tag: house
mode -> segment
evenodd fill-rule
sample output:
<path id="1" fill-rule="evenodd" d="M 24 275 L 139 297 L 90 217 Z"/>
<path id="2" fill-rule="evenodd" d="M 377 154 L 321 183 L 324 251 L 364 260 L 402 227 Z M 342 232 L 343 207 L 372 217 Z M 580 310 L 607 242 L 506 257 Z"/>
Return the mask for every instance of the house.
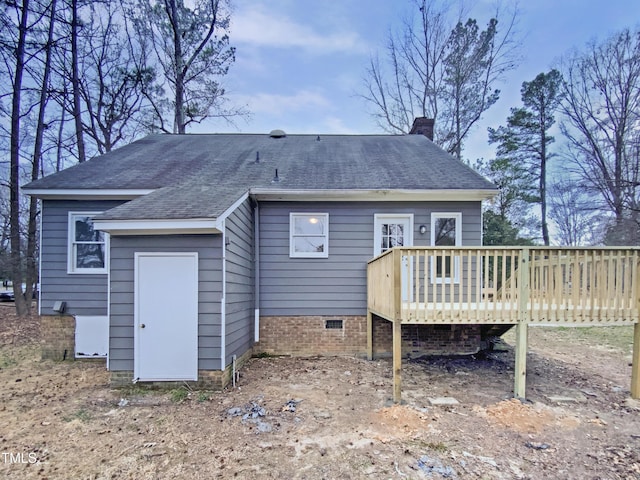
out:
<path id="1" fill-rule="evenodd" d="M 41 200 L 40 312 L 43 317 L 44 357 L 106 357 L 113 385 L 131 382 L 191 381 L 223 387 L 233 370 L 254 352 L 297 355 L 340 354 L 364 355 L 367 351 L 367 261 L 392 246 L 474 246 L 482 244 L 481 202 L 497 193 L 494 185 L 432 143 L 433 121 L 418 118 L 410 135 L 289 135 L 277 130 L 267 134 L 220 134 L 150 135 L 121 148 L 26 185 L 23 191 Z M 477 325 L 414 325 L 402 330 L 408 351 L 476 352 L 481 333 Z M 375 354 L 391 352 L 391 327 L 385 320 L 374 319 Z"/>

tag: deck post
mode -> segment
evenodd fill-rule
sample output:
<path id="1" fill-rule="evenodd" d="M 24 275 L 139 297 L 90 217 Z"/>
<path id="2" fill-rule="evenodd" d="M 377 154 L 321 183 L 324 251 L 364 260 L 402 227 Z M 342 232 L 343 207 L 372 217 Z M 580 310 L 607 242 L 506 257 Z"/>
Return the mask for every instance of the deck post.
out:
<path id="1" fill-rule="evenodd" d="M 401 364 L 402 360 L 401 343 L 401 331 L 402 323 L 400 319 L 394 320 L 392 325 L 393 331 L 392 339 L 393 343 L 393 399 L 394 403 L 399 404 L 401 403 L 401 384 L 402 368 Z"/>
<path id="2" fill-rule="evenodd" d="M 640 329 L 640 323 L 634 323 L 634 335 L 632 359 L 632 367 L 631 390 L 631 397 L 634 399 L 640 399 Z"/>
<path id="3" fill-rule="evenodd" d="M 402 359 L 401 342 L 402 312 L 401 267 L 401 250 L 397 248 L 393 248 L 393 260 L 394 290 L 393 294 L 394 308 L 394 316 L 392 328 L 393 360 L 393 397 L 394 403 L 401 403 L 401 377 L 402 367 L 401 363 Z"/>
<path id="4" fill-rule="evenodd" d="M 524 322 L 519 322 L 516 327 L 516 340 L 515 357 L 514 380 L 514 398 L 526 398 L 526 361 L 528 342 L 528 324 Z"/>
<path id="5" fill-rule="evenodd" d="M 370 310 L 367 310 L 367 358 L 369 361 L 373 360 L 373 325 L 372 314 Z"/>
<path id="6" fill-rule="evenodd" d="M 518 321 L 516 328 L 516 341 L 515 356 L 514 379 L 514 397 L 519 398 L 526 398 L 526 381 L 528 338 L 528 324 L 530 317 L 530 313 L 528 309 L 530 282 L 529 248 L 523 248 L 520 254 L 519 270 L 518 275 L 518 298 L 519 302 Z"/>

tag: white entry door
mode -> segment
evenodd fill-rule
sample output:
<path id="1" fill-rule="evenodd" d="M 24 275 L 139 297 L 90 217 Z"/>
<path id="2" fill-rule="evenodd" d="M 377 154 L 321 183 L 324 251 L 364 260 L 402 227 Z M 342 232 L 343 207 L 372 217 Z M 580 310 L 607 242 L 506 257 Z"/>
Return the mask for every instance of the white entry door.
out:
<path id="1" fill-rule="evenodd" d="M 391 248 L 404 246 L 407 247 L 413 246 L 413 214 L 375 214 L 374 219 L 375 228 L 374 235 L 374 257 Z M 405 287 L 412 282 L 412 276 L 411 259 L 406 256 L 402 256 L 402 274 L 401 278 L 402 286 L 402 301 L 412 301 L 409 295 L 413 296 L 413 289 Z M 408 291 L 412 292 L 408 295 Z"/>
<path id="2" fill-rule="evenodd" d="M 134 307 L 134 341 L 135 345 L 134 360 L 134 378 L 143 381 L 197 380 L 198 354 L 198 253 L 147 253 L 135 252 Z"/>

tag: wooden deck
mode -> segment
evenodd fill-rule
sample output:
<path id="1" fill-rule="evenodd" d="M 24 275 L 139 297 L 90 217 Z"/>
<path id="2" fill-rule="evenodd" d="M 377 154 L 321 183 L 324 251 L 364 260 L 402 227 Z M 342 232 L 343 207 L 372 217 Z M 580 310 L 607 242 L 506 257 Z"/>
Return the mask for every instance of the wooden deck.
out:
<path id="1" fill-rule="evenodd" d="M 582 326 L 635 324 L 635 339 L 640 339 L 640 249 L 636 248 L 466 247 L 402 247 L 389 250 L 368 262 L 368 279 L 369 357 L 372 353 L 371 316 L 376 315 L 393 323 L 394 367 L 394 400 L 400 401 L 401 324 L 515 324 L 517 329 L 515 396 L 525 397 L 527 327 L 533 325 L 567 325 Z M 632 397 L 640 398 L 640 388 L 638 364 L 640 344 L 634 342 Z"/>

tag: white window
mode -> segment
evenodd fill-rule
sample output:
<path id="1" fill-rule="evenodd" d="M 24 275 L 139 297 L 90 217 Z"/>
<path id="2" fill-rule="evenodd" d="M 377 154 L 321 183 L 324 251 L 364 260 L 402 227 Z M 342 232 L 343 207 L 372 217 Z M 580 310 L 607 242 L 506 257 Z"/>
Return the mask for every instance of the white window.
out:
<path id="1" fill-rule="evenodd" d="M 87 273 L 91 274 L 102 273 L 107 273 L 108 251 L 108 235 L 103 232 L 95 230 L 93 224 L 93 217 L 101 212 L 69 212 L 68 240 L 68 273 Z"/>
<path id="2" fill-rule="evenodd" d="M 462 214 L 458 212 L 452 213 L 439 213 L 431 213 L 431 246 L 437 246 L 448 247 L 461 246 L 462 233 L 461 222 Z M 448 255 L 442 256 L 438 255 L 431 263 L 431 281 L 437 283 L 443 283 L 459 282 L 459 258 Z"/>
<path id="3" fill-rule="evenodd" d="M 329 222 L 329 217 L 328 213 L 290 213 L 290 257 L 315 258 L 328 258 Z"/>

